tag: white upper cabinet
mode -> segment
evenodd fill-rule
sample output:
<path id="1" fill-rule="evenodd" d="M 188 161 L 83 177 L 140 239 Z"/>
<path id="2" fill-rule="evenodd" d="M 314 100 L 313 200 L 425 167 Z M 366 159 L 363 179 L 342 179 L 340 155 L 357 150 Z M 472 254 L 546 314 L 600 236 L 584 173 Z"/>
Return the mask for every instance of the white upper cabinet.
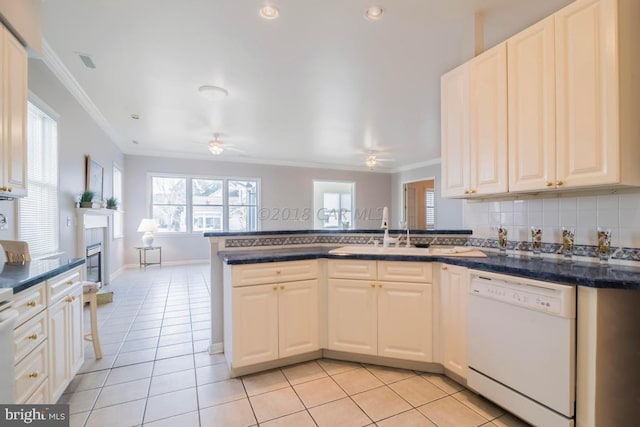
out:
<path id="1" fill-rule="evenodd" d="M 464 64 L 441 77 L 441 139 L 442 177 L 442 192 L 445 197 L 459 197 L 468 194 L 469 184 L 469 139 L 468 116 L 468 65 Z"/>
<path id="2" fill-rule="evenodd" d="M 522 191 L 554 188 L 556 184 L 555 77 L 554 18 L 550 17 L 516 35 L 507 41 L 508 55 L 508 114 L 509 154 L 509 191 Z"/>
<path id="3" fill-rule="evenodd" d="M 580 187 L 596 185 L 627 184 L 636 185 L 640 184 L 638 163 L 640 151 L 638 147 L 639 126 L 637 118 L 640 83 L 631 73 L 637 74 L 639 57 L 637 46 L 640 34 L 637 28 L 640 21 L 640 7 L 637 0 L 579 0 L 555 14 L 555 29 L 557 100 L 557 168 L 559 185 L 566 187 Z"/>
<path id="4" fill-rule="evenodd" d="M 9 31 L 0 24 L 0 87 L 0 195 L 12 197 L 24 197 L 27 193 L 26 183 L 27 141 L 27 68 L 28 60 L 26 50 Z"/>
<path id="5" fill-rule="evenodd" d="M 442 78 L 442 160 L 443 194 L 447 197 L 467 197 L 475 195 L 603 187 L 640 186 L 640 122 L 637 115 L 640 110 L 640 81 L 637 77 L 640 63 L 640 50 L 636 47 L 640 36 L 640 3 L 636 0 L 577 0 L 553 15 L 509 39 L 505 53 L 503 44 L 487 51 Z M 461 85 L 464 79 L 460 70 L 467 70 L 469 81 L 466 98 L 456 84 Z M 469 146 L 469 176 L 464 175 L 467 161 L 464 157 L 465 143 Z M 502 180 L 508 172 L 508 183 Z M 503 125 L 508 116 L 508 127 Z"/>
<path id="6" fill-rule="evenodd" d="M 444 75 L 441 80 L 442 134 L 443 194 L 447 197 L 458 197 L 493 194 L 506 192 L 508 183 L 507 164 L 506 47 L 503 43 L 483 53 L 469 62 Z"/>
<path id="7" fill-rule="evenodd" d="M 502 43 L 471 60 L 469 64 L 469 76 L 470 84 L 469 88 L 470 116 L 469 120 L 470 166 L 470 183 L 469 194 L 478 195 L 504 193 L 508 190 L 507 159 L 507 114 L 506 43 Z"/>

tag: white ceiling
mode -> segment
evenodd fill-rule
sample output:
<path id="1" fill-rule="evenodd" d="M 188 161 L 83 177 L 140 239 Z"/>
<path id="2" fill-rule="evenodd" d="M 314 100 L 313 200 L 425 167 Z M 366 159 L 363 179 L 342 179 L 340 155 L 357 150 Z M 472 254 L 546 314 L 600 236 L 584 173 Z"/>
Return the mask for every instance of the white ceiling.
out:
<path id="1" fill-rule="evenodd" d="M 216 131 L 223 142 L 231 143 L 243 153 L 228 150 L 215 160 L 223 160 L 363 169 L 367 150 L 382 150 L 380 156 L 394 159 L 382 165 L 389 170 L 403 169 L 440 158 L 439 76 L 472 56 L 474 11 L 486 10 L 485 43 L 490 46 L 567 4 L 572 0 L 380 0 L 375 3 L 385 7 L 384 19 L 374 22 L 364 19 L 364 12 L 375 0 L 272 0 L 281 12 L 278 20 L 268 21 L 259 17 L 258 10 L 265 0 L 43 0 L 43 37 L 105 119 L 102 123 L 124 154 L 135 154 L 215 158 L 208 152 L 206 143 Z M 223 101 L 210 101 L 198 94 L 198 87 L 207 84 L 221 86 L 230 92 Z M 76 53 L 89 54 L 98 68 L 86 69 Z M 140 120 L 132 120 L 131 114 L 140 114 Z"/>

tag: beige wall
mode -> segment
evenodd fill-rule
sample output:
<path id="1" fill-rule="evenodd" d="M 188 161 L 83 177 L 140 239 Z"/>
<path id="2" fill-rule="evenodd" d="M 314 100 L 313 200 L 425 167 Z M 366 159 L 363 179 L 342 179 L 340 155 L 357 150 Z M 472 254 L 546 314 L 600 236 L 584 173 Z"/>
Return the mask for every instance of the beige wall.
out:
<path id="1" fill-rule="evenodd" d="M 75 199 L 85 188 L 85 155 L 89 154 L 96 161 L 104 167 L 104 195 L 108 198 L 112 193 L 112 169 L 114 163 L 124 168 L 124 156 L 108 137 L 50 71 L 44 63 L 37 59 L 29 59 L 29 90 L 43 101 L 58 114 L 59 172 L 59 210 L 60 248 L 70 257 L 76 257 L 76 216 Z M 123 238 L 111 241 L 110 265 L 112 273 L 122 267 Z M 71 221 L 67 227 L 67 217 Z"/>
<path id="2" fill-rule="evenodd" d="M 379 207 L 391 206 L 391 175 L 385 173 L 363 172 L 297 167 L 225 162 L 213 160 L 212 156 L 204 156 L 202 160 L 184 159 L 144 156 L 126 156 L 124 176 L 125 198 L 125 264 L 137 264 L 137 251 L 133 248 L 140 244 L 141 234 L 136 231 L 141 219 L 150 215 L 150 199 L 149 174 L 156 173 L 194 176 L 260 178 L 260 206 L 266 219 L 260 221 L 261 230 L 282 230 L 313 229 L 312 217 L 306 220 L 282 216 L 283 209 L 303 211 L 307 209 L 313 210 L 313 181 L 318 180 L 355 182 L 355 207 L 364 210 L 371 209 L 372 214 L 357 221 L 356 228 L 380 228 Z M 154 243 L 163 246 L 163 261 L 179 262 L 209 259 L 209 242 L 199 233 L 173 235 L 157 233 Z"/>

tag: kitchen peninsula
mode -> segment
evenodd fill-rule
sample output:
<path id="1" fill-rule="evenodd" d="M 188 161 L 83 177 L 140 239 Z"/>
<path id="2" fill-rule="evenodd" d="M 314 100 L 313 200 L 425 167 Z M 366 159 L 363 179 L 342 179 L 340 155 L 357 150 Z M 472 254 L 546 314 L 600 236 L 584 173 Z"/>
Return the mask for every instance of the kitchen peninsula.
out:
<path id="1" fill-rule="evenodd" d="M 564 263 L 554 259 L 533 260 L 525 256 L 500 257 L 489 249 L 485 258 L 364 254 L 342 255 L 329 253 L 338 246 L 366 244 L 378 230 L 363 232 L 281 232 L 208 234 L 212 250 L 212 288 L 213 350 L 223 351 L 221 324 L 216 325 L 216 317 L 224 312 L 225 355 L 235 376 L 322 356 L 443 373 L 464 384 L 468 378 L 466 321 L 455 323 L 455 319 L 466 319 L 470 275 L 496 274 L 523 281 L 532 279 L 574 286 L 576 327 L 575 349 L 576 425 L 598 425 L 599 420 L 635 419 L 639 416 L 636 402 L 638 375 L 618 366 L 632 366 L 639 347 L 640 268 L 620 265 L 603 266 L 587 262 Z M 435 245 L 464 246 L 473 240 L 468 232 L 413 234 L 410 240 L 417 243 L 424 239 Z M 237 365 L 237 339 L 259 345 L 243 355 L 248 357 Z M 366 333 L 357 329 L 358 317 L 370 319 L 360 325 L 378 325 Z M 395 316 L 407 324 L 391 324 L 394 303 L 404 308 Z M 424 340 L 410 339 L 411 349 L 398 340 L 413 333 Z M 344 296 L 365 295 L 365 286 L 369 289 L 368 299 L 339 300 Z M 375 317 L 352 314 L 375 306 Z M 345 321 L 357 326 L 346 328 L 335 325 Z M 364 336 L 368 333 L 377 343 L 372 346 Z M 254 331 L 252 337 L 242 336 L 243 331 Z M 625 389 L 625 398 L 620 398 L 620 385 Z M 394 333 L 385 337 L 385 325 Z M 317 331 L 317 337 L 306 334 L 310 330 Z M 394 293 L 405 295 L 393 301 Z M 244 308 L 240 302 L 251 302 Z"/>

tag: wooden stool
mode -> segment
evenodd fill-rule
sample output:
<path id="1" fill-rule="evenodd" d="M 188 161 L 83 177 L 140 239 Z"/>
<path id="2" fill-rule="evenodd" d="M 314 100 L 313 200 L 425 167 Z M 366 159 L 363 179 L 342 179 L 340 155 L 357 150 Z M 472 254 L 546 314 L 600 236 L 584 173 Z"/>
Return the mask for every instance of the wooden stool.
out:
<path id="1" fill-rule="evenodd" d="M 97 299 L 97 294 L 99 287 L 97 283 L 89 282 L 83 282 L 83 304 L 88 302 L 90 306 L 90 311 L 91 333 L 84 335 L 84 339 L 87 340 L 92 341 L 96 359 L 102 359 L 102 353 L 98 334 L 97 315 L 97 308 L 98 304 Z"/>

